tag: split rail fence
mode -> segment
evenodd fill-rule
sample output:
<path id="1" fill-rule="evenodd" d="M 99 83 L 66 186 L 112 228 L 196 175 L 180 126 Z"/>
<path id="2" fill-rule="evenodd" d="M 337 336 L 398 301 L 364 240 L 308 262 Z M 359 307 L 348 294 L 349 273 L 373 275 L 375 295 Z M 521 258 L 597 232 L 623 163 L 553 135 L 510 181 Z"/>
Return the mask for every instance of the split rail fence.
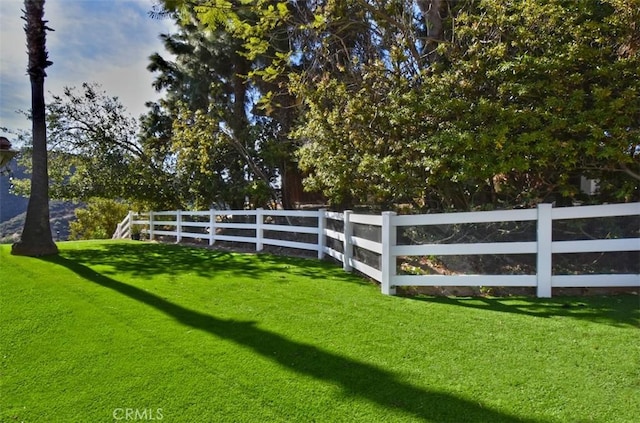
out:
<path id="1" fill-rule="evenodd" d="M 555 254 L 609 253 L 622 252 L 635 255 L 640 263 L 640 203 L 555 208 L 548 204 L 541 204 L 535 209 L 412 215 L 398 215 L 393 212 L 385 212 L 380 215 L 357 214 L 350 211 L 338 213 L 322 209 L 315 211 L 285 210 L 243 210 L 163 211 L 138 214 L 131 212 L 118 226 L 113 238 L 131 238 L 138 228 L 145 238 L 152 240 L 172 238 L 177 242 L 189 239 L 214 245 L 218 241 L 235 242 L 255 244 L 256 251 L 261 251 L 267 245 L 317 252 L 318 260 L 329 256 L 342 263 L 344 271 L 356 270 L 379 282 L 383 294 L 393 295 L 400 286 L 535 287 L 538 297 L 551 297 L 553 288 L 640 287 L 640 273 L 554 274 L 552 261 Z M 509 255 L 514 254 L 535 255 L 535 274 L 402 274 L 398 270 L 398 258 L 488 255 Z M 397 240 L 407 228 L 420 227 L 490 223 L 532 222 L 536 226 L 534 240 L 505 242 L 435 243 L 408 244 Z M 632 232 L 616 238 L 565 240 L 554 240 L 553 231 L 554 223 L 563 220 L 597 219 L 598 218 L 621 218 L 632 219 Z M 375 263 L 361 258 L 366 255 L 376 257 Z"/>

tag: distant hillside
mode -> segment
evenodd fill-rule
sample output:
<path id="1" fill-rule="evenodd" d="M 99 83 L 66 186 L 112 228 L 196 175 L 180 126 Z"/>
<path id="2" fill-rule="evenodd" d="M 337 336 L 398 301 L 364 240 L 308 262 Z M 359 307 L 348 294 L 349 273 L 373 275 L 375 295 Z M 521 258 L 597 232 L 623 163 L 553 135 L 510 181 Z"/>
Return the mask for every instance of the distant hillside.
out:
<path id="1" fill-rule="evenodd" d="M 27 210 L 28 198 L 17 196 L 10 193 L 10 188 L 11 184 L 10 177 L 3 174 L 0 178 L 0 243 L 14 243 L 19 237 L 23 228 Z M 50 213 L 52 234 L 54 240 L 67 240 L 69 235 L 69 222 L 75 218 L 74 211 L 79 205 L 69 202 L 55 201 L 51 201 L 50 206 Z M 13 177 L 20 178 L 28 177 L 23 168 L 12 165 Z"/>
<path id="2" fill-rule="evenodd" d="M 53 201 L 50 204 L 50 218 L 52 234 L 54 241 L 63 241 L 68 239 L 69 235 L 69 222 L 75 219 L 74 211 L 79 205 L 71 202 Z M 23 228 L 26 215 L 26 211 L 0 224 L 0 243 L 14 243 L 19 237 Z"/>
<path id="3" fill-rule="evenodd" d="M 9 175 L 0 175 L 0 223 L 7 221 L 25 212 L 27 208 L 28 198 L 17 196 L 10 193 L 11 182 Z M 13 176 L 17 178 L 23 178 L 27 177 L 22 167 L 17 167 L 14 163 L 10 166 L 13 171 Z"/>

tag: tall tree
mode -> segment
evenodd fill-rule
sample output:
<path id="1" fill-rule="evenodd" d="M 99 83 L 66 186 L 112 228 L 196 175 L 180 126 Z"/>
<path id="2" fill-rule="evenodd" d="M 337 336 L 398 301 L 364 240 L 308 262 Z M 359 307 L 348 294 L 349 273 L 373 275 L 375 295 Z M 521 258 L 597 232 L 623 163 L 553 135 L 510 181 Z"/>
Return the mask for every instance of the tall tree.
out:
<path id="1" fill-rule="evenodd" d="M 182 207 L 177 199 L 179 190 L 175 184 L 169 156 L 156 145 L 149 145 L 145 136 L 137 134 L 138 124 L 116 97 L 109 96 L 97 83 L 83 83 L 81 87 L 65 87 L 61 95 L 54 94 L 52 101 L 46 104 L 48 159 L 49 197 L 53 199 L 87 202 L 94 197 L 125 200 L 136 207 L 156 209 L 170 209 Z M 12 180 L 14 192 L 24 196 L 29 196 L 30 178 Z M 31 173 L 31 148 L 25 148 L 19 162 Z M 24 140 L 30 138 L 28 133 L 20 137 Z"/>
<path id="2" fill-rule="evenodd" d="M 158 75 L 154 85 L 158 89 L 166 89 L 164 98 L 154 104 L 143 122 L 143 137 L 150 143 L 155 143 L 158 151 L 163 150 L 173 155 L 176 180 L 186 187 L 182 200 L 185 207 L 209 207 L 213 202 L 219 206 L 243 207 L 246 198 L 256 206 L 266 205 L 279 197 L 273 188 L 278 175 L 274 155 L 273 129 L 277 127 L 256 114 L 255 100 L 258 87 L 247 78 L 255 61 L 243 53 L 242 40 L 222 27 L 207 30 L 194 16 L 194 10 L 186 10 L 176 22 L 179 30 L 174 34 L 163 36 L 166 49 L 175 56 L 172 61 L 166 60 L 159 54 L 152 55 L 149 69 Z M 252 19 L 251 9 L 240 9 L 245 19 Z"/>
<path id="3" fill-rule="evenodd" d="M 31 190 L 25 223 L 20 241 L 12 245 L 12 254 L 17 255 L 38 256 L 58 254 L 58 249 L 52 238 L 49 215 L 48 177 L 44 91 L 45 69 L 53 63 L 48 60 L 48 54 L 46 50 L 46 31 L 51 30 L 43 19 L 44 13 L 44 0 L 25 0 L 24 20 L 26 21 L 25 29 L 28 53 L 28 73 L 31 85 L 32 123 L 33 152 L 32 159 L 33 168 Z"/>

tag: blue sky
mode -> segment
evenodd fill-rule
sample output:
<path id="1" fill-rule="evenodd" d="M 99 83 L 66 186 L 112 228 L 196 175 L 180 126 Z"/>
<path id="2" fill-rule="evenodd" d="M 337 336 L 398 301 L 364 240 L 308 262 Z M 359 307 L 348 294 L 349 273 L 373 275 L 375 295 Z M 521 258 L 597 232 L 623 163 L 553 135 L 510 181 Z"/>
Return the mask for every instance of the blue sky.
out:
<path id="1" fill-rule="evenodd" d="M 153 75 L 146 70 L 149 56 L 155 52 L 165 53 L 158 35 L 172 31 L 171 20 L 158 20 L 150 18 L 148 14 L 154 4 L 154 0 L 47 0 L 45 4 L 45 19 L 55 31 L 47 33 L 47 48 L 53 65 L 47 69 L 48 76 L 45 81 L 45 91 L 60 95 L 64 86 L 80 87 L 83 82 L 98 82 L 109 95 L 118 97 L 132 115 L 137 117 L 145 111 L 144 102 L 159 98 L 151 86 Z M 0 126 L 13 130 L 30 128 L 30 122 L 14 111 L 30 109 L 30 86 L 26 70 L 27 58 L 22 16 L 23 0 L 0 0 Z M 8 133 L 10 139 L 15 138 Z"/>

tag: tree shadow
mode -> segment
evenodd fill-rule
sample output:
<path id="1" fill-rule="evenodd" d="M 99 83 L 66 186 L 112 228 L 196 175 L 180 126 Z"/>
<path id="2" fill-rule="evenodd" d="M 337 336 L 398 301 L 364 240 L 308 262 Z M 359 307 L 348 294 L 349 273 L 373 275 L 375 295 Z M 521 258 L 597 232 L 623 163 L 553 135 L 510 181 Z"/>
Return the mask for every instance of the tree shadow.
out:
<path id="1" fill-rule="evenodd" d="M 614 326 L 625 326 L 640 327 L 640 299 L 639 295 L 625 294 L 626 295 L 571 297 L 537 298 L 511 297 L 500 298 L 471 297 L 417 296 L 411 298 L 420 301 L 506 313 L 518 314 L 542 318 L 565 317 L 607 324 Z"/>
<path id="2" fill-rule="evenodd" d="M 142 279 L 149 279 L 156 275 L 190 273 L 205 277 L 212 277 L 219 274 L 240 275 L 258 279 L 270 273 L 285 272 L 293 276 L 302 276 L 318 280 L 326 280 L 329 274 L 333 279 L 339 278 L 341 282 L 363 285 L 371 285 L 369 280 L 346 273 L 333 264 L 315 259 L 262 254 L 238 253 L 208 248 L 145 242 L 124 242 L 120 241 L 75 249 L 64 249 L 60 254 L 75 262 L 95 266 L 106 266 L 111 269 L 100 271 L 106 275 L 126 273 Z M 477 309 L 547 318 L 554 317 L 569 317 L 617 326 L 629 326 L 640 327 L 640 297 L 632 295 L 540 298 L 520 297 L 492 298 L 488 297 L 476 297 L 470 298 L 417 295 L 409 297 L 415 300 Z"/>
<path id="3" fill-rule="evenodd" d="M 145 242 L 125 242 L 121 241 L 76 249 L 64 249 L 61 254 L 73 261 L 93 265 L 102 265 L 110 267 L 113 271 L 104 271 L 105 274 L 127 273 L 143 279 L 152 277 L 159 274 L 193 273 L 199 276 L 210 277 L 221 273 L 234 274 L 258 278 L 270 272 L 281 272 L 286 270 L 289 274 L 308 277 L 314 279 L 327 279 L 327 272 L 332 272 L 332 276 L 342 278 L 347 282 L 359 284 L 370 284 L 365 280 L 342 272 L 330 263 L 308 258 L 278 256 L 270 254 L 237 253 L 207 248 Z"/>
<path id="4" fill-rule="evenodd" d="M 540 423 L 544 421 L 511 415 L 447 393 L 427 390 L 402 381 L 398 376 L 381 368 L 327 351 L 315 346 L 288 339 L 277 333 L 256 327 L 256 322 L 227 320 L 185 308 L 136 287 L 123 283 L 99 273 L 79 262 L 62 256 L 55 256 L 41 259 L 62 266 L 86 280 L 145 304 L 190 327 L 248 348 L 263 357 L 273 361 L 290 370 L 320 380 L 338 384 L 346 395 L 357 396 L 391 410 L 407 413 L 425 421 L 446 422 L 505 422 Z"/>

